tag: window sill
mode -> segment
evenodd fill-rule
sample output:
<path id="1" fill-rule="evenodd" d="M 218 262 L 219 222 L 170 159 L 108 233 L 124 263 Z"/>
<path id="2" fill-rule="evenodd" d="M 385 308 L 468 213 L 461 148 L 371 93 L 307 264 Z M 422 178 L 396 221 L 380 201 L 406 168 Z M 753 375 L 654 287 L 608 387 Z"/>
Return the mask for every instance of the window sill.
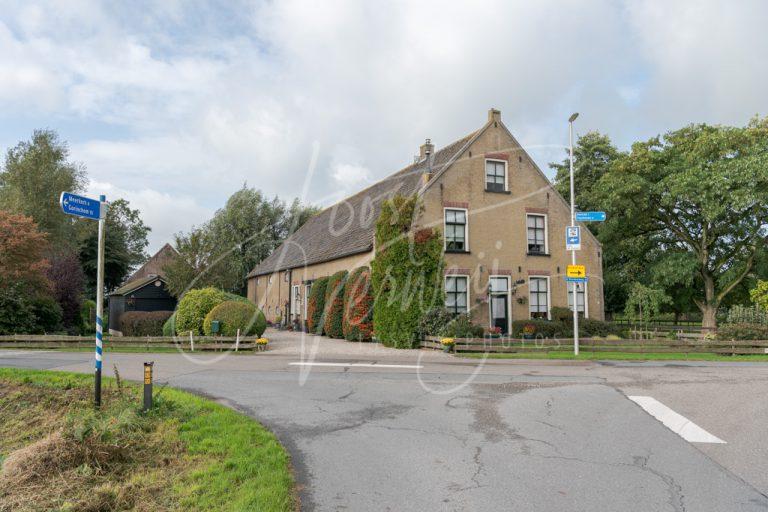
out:
<path id="1" fill-rule="evenodd" d="M 444 252 L 450 254 L 470 254 L 470 251 L 468 250 L 461 250 L 445 249 Z"/>
<path id="2" fill-rule="evenodd" d="M 527 251 L 526 256 L 545 257 L 551 257 L 551 254 L 549 253 L 532 252 L 528 252 Z"/>
<path id="3" fill-rule="evenodd" d="M 511 191 L 507 190 L 495 190 L 487 189 L 487 188 L 483 190 L 488 193 L 505 194 L 511 194 Z"/>

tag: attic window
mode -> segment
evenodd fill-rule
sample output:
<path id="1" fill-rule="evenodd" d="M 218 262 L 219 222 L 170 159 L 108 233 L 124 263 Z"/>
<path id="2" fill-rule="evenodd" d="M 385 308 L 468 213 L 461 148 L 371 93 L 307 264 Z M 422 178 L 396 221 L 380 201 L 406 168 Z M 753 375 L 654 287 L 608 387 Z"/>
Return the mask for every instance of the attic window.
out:
<path id="1" fill-rule="evenodd" d="M 506 184 L 507 166 L 507 162 L 502 160 L 492 160 L 488 159 L 486 162 L 486 171 L 485 175 L 486 185 L 486 190 L 493 192 L 503 192 L 507 189 Z"/>
<path id="2" fill-rule="evenodd" d="M 154 284 L 156 287 L 160 287 L 162 284 L 163 283 L 159 280 L 158 280 L 154 282 Z"/>

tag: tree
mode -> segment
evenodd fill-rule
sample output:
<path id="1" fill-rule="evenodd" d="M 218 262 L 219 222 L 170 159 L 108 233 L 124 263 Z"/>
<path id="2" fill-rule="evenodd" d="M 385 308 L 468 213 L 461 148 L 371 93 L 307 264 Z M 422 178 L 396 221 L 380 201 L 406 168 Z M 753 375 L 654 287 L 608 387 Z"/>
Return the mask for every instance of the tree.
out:
<path id="1" fill-rule="evenodd" d="M 652 269 L 666 286 L 690 286 L 696 291 L 692 298 L 702 313 L 702 326 L 708 328 L 716 328 L 716 312 L 725 299 L 752 271 L 760 250 L 768 240 L 765 223 L 768 213 L 768 120 L 755 119 L 744 128 L 703 125 L 692 125 L 632 146 L 631 153 L 619 159 L 612 168 L 598 183 L 598 198 L 613 213 L 601 229 L 604 243 L 625 244 L 636 240 L 641 247 L 645 242 L 656 251 Z"/>
<path id="2" fill-rule="evenodd" d="M 80 263 L 78 255 L 72 251 L 62 250 L 50 256 L 50 265 L 46 274 L 52 285 L 52 295 L 59 305 L 62 312 L 62 320 L 64 327 L 71 331 L 81 326 L 81 308 L 85 284 L 85 278 Z"/>
<path id="3" fill-rule="evenodd" d="M 211 220 L 187 233 L 178 233 L 175 238 L 175 246 L 181 257 L 165 270 L 171 293 L 178 294 L 191 286 L 214 286 L 235 293 L 245 294 L 246 288 L 246 277 L 253 268 L 275 250 L 286 237 L 317 212 L 317 208 L 302 205 L 296 200 L 289 206 L 276 198 L 269 200 L 258 190 L 244 186 L 229 198 L 223 208 L 217 211 Z"/>
<path id="4" fill-rule="evenodd" d="M 750 296 L 755 305 L 767 312 L 768 312 L 768 281 L 763 281 L 759 281 L 754 289 L 750 290 Z"/>
<path id="5" fill-rule="evenodd" d="M 442 238 L 438 232 L 430 228 L 415 231 L 412 222 L 419 207 L 416 196 L 406 197 L 398 195 L 384 203 L 375 230 L 376 253 L 371 265 L 371 280 L 375 294 L 373 319 L 375 336 L 385 345 L 400 348 L 412 348 L 421 319 L 426 311 L 443 302 L 442 284 L 444 263 Z"/>
<path id="6" fill-rule="evenodd" d="M 105 223 L 105 272 L 104 283 L 107 291 L 114 289 L 124 282 L 131 270 L 146 260 L 147 255 L 145 250 L 148 244 L 147 237 L 151 229 L 142 222 L 139 210 L 131 209 L 128 201 L 124 199 L 118 199 L 109 203 Z M 95 294 L 96 282 L 98 238 L 98 225 L 95 221 L 81 222 L 81 235 L 80 260 L 86 275 L 89 296 Z"/>
<path id="7" fill-rule="evenodd" d="M 61 191 L 82 191 L 86 180 L 86 176 L 83 165 L 69 161 L 69 149 L 65 142 L 60 141 L 56 132 L 49 130 L 35 130 L 30 141 L 21 142 L 7 152 L 4 165 L 0 172 L 0 208 L 23 214 L 33 219 L 41 231 L 48 233 L 50 242 L 55 245 L 68 244 L 72 245 L 75 239 L 73 225 L 75 220 L 62 212 L 58 204 Z"/>

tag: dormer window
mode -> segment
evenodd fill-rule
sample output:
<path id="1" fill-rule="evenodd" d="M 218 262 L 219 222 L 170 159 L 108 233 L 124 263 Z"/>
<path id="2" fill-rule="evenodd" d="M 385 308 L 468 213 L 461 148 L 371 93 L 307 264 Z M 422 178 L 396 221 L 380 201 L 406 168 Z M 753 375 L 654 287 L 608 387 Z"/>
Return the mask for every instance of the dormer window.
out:
<path id="1" fill-rule="evenodd" d="M 485 171 L 486 191 L 495 192 L 505 192 L 507 189 L 507 162 L 502 160 L 493 160 L 487 159 L 485 162 Z"/>

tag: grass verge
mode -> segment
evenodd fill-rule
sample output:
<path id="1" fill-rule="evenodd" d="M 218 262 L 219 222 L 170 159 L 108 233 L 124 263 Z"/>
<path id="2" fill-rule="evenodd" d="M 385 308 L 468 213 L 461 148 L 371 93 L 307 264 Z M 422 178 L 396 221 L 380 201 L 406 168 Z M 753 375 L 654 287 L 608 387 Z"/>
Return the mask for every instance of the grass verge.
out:
<path id="1" fill-rule="evenodd" d="M 94 411 L 91 401 L 92 375 L 9 369 L 0 370 L 0 510 L 72 510 L 85 511 L 108 510 L 291 511 L 296 508 L 289 457 L 275 437 L 258 423 L 230 409 L 192 394 L 169 388 L 155 390 L 155 408 L 147 414 L 140 413 L 139 386 L 105 378 L 102 410 Z"/>
<path id="2" fill-rule="evenodd" d="M 558 351 L 560 352 L 500 353 L 487 354 L 489 359 L 539 359 L 562 360 L 634 360 L 695 361 L 759 361 L 768 362 L 768 355 L 757 354 L 753 355 L 726 355 L 710 353 L 651 353 L 601 352 L 592 352 L 582 349 L 577 357 L 572 352 Z M 456 357 L 479 358 L 485 357 L 484 353 L 459 353 Z"/>

